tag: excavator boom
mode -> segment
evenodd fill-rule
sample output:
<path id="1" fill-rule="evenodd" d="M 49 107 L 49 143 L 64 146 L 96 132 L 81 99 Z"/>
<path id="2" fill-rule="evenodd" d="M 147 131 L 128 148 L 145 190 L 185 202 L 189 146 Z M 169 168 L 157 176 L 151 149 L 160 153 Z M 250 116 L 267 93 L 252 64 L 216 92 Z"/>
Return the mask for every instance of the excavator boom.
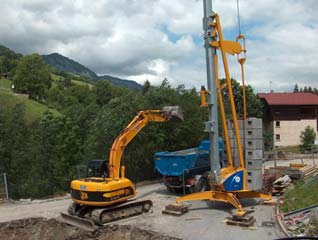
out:
<path id="1" fill-rule="evenodd" d="M 110 153 L 109 162 L 110 174 L 110 178 L 120 178 L 120 169 L 121 159 L 123 152 L 125 148 L 134 137 L 146 126 L 148 122 L 164 122 L 174 120 L 183 120 L 183 112 L 179 106 L 169 106 L 164 108 L 161 110 L 144 110 L 139 112 L 134 118 L 127 126 L 126 128 L 122 130 L 120 134 L 117 136 L 112 145 Z"/>

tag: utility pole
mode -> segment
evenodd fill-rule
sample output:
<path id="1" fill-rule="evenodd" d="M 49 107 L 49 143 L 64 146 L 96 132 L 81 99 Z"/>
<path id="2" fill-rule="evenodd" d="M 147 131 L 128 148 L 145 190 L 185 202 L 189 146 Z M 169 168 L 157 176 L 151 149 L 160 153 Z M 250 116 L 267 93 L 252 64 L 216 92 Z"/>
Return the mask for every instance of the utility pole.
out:
<path id="1" fill-rule="evenodd" d="M 6 200 L 9 201 L 10 201 L 9 195 L 7 182 L 6 173 L 3 174 L 5 187 L 6 195 Z"/>
<path id="2" fill-rule="evenodd" d="M 219 158 L 219 151 L 218 140 L 219 136 L 218 129 L 218 105 L 217 90 L 215 68 L 215 62 L 214 57 L 216 54 L 216 48 L 210 46 L 210 42 L 214 40 L 211 35 L 214 28 L 211 26 L 211 22 L 213 22 L 214 14 L 212 7 L 212 0 L 203 0 L 204 6 L 204 12 L 203 25 L 206 55 L 207 78 L 208 96 L 209 121 L 205 123 L 205 131 L 209 132 L 210 144 L 210 152 L 211 174 L 211 181 L 216 184 L 219 184 L 221 179 L 220 176 L 221 168 Z"/>

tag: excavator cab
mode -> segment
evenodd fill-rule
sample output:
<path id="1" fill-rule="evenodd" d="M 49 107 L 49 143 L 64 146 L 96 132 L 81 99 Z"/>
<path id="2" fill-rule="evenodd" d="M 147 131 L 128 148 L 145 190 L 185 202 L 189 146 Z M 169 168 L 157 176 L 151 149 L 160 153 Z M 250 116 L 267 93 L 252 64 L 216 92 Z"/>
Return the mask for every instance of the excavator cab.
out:
<path id="1" fill-rule="evenodd" d="M 106 178 L 110 175 L 109 174 L 108 160 L 96 159 L 92 159 L 94 160 L 89 160 L 87 166 L 87 176 L 90 177 L 101 177 Z"/>

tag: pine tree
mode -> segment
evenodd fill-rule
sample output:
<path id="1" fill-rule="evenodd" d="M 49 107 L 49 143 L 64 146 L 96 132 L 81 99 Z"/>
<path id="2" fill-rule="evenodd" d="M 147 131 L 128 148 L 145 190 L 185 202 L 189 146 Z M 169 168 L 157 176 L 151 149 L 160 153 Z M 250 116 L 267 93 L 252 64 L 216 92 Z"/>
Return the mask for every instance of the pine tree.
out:
<path id="1" fill-rule="evenodd" d="M 142 91 L 142 95 L 144 95 L 148 92 L 151 87 L 151 85 L 149 81 L 147 80 L 146 80 L 143 86 Z"/>
<path id="2" fill-rule="evenodd" d="M 313 128 L 309 126 L 307 126 L 304 131 L 302 131 L 300 136 L 301 140 L 301 144 L 300 148 L 301 152 L 309 151 L 311 150 L 311 146 L 313 145 L 316 138 L 316 134 Z"/>
<path id="3" fill-rule="evenodd" d="M 310 85 L 308 88 L 308 92 L 310 93 L 314 92 L 312 90 L 312 87 Z"/>

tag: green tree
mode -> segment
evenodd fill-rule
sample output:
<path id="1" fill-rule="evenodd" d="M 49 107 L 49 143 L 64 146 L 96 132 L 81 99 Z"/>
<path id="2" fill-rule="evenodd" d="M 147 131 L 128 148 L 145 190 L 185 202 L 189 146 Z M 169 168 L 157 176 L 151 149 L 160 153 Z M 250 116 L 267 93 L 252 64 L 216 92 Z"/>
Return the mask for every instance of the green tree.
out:
<path id="1" fill-rule="evenodd" d="M 101 80 L 97 82 L 95 86 L 96 102 L 98 105 L 102 106 L 106 104 L 110 101 L 113 96 L 113 93 L 111 83 L 110 85 L 109 81 L 103 80 Z"/>
<path id="2" fill-rule="evenodd" d="M 266 151 L 271 151 L 273 148 L 273 133 L 270 131 L 264 131 L 263 136 L 264 142 L 264 146 Z"/>
<path id="3" fill-rule="evenodd" d="M 308 92 L 311 93 L 313 92 L 312 87 L 310 85 L 308 88 Z"/>
<path id="4" fill-rule="evenodd" d="M 316 138 L 316 134 L 313 128 L 309 126 L 307 126 L 304 131 L 302 131 L 300 136 L 301 140 L 301 143 L 300 148 L 301 152 L 310 151 L 311 146 L 314 144 Z"/>
<path id="5" fill-rule="evenodd" d="M 68 87 L 72 86 L 72 76 L 68 74 L 67 76 L 66 74 L 66 78 L 65 76 L 63 80 L 62 79 L 62 84 L 64 88 L 68 88 Z"/>
<path id="6" fill-rule="evenodd" d="M 45 98 L 47 89 L 51 88 L 51 82 L 52 82 L 49 69 L 42 58 L 39 54 L 34 54 L 30 55 L 23 56 L 18 65 L 13 80 L 14 86 L 16 91 L 20 93 L 28 93 L 31 98 L 37 99 L 41 99 Z"/>
<path id="7" fill-rule="evenodd" d="M 10 60 L 6 57 L 4 56 L 0 56 L 0 73 L 6 73 L 10 71 Z"/>
<path id="8" fill-rule="evenodd" d="M 18 54 L 8 48 L 4 47 L 5 46 L 0 45 L 0 72 L 2 73 L 6 73 L 10 72 L 12 74 L 14 70 L 17 65 L 18 61 L 22 56 L 21 54 Z"/>
<path id="9" fill-rule="evenodd" d="M 247 85 L 245 86 L 246 98 L 246 105 L 247 117 L 262 117 L 262 104 L 260 100 L 259 100 L 254 92 L 254 90 L 251 85 Z M 234 79 L 231 79 L 233 96 L 238 116 L 243 116 L 243 89 L 241 85 Z M 229 99 L 229 95 L 227 87 L 226 88 L 222 90 L 224 102 L 225 110 L 227 117 L 231 117 L 231 111 Z M 225 83 L 225 79 L 220 79 L 220 83 L 223 84 Z"/>
<path id="10" fill-rule="evenodd" d="M 93 93 L 88 86 L 78 85 L 73 85 L 65 90 L 65 93 L 67 96 L 72 98 L 72 100 L 75 100 L 74 104 L 76 104 L 78 103 L 82 105 L 88 105 L 93 102 L 95 102 L 96 96 L 97 95 Z M 69 106 L 71 105 L 66 105 Z"/>
<path id="11" fill-rule="evenodd" d="M 299 89 L 298 84 L 295 84 L 293 92 L 295 93 L 299 92 Z"/>
<path id="12" fill-rule="evenodd" d="M 147 79 L 143 85 L 142 91 L 142 95 L 144 95 L 148 92 L 151 87 L 151 85 L 149 81 Z"/>
<path id="13" fill-rule="evenodd" d="M 4 161 L 1 164 L 8 176 L 9 187 L 11 193 L 11 197 L 16 198 L 24 197 L 28 196 L 29 185 L 24 180 L 29 178 L 30 169 L 32 166 L 32 154 L 31 150 L 33 146 L 30 140 L 31 133 L 30 129 L 26 126 L 24 118 L 25 112 L 25 106 L 22 104 L 17 104 L 13 109 L 8 111 L 2 124 L 3 129 L 0 140 L 1 149 L 0 153 L 1 161 Z"/>

